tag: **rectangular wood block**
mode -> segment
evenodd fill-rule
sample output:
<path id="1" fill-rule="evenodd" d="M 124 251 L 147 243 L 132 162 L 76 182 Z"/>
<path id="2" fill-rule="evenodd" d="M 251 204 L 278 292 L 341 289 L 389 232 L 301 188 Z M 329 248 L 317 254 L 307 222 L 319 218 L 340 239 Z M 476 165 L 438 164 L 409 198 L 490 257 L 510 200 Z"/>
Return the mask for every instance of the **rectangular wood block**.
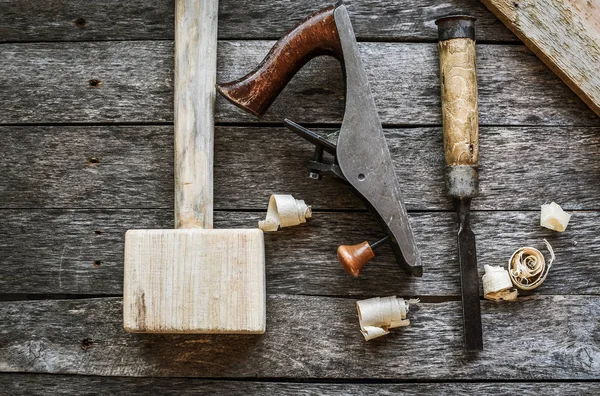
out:
<path id="1" fill-rule="evenodd" d="M 264 239 L 262 229 L 176 229 L 172 230 L 128 230 L 125 237 L 124 286 L 123 313 L 125 330 L 129 332 L 182 333 L 264 333 L 266 320 L 266 305 Z"/>

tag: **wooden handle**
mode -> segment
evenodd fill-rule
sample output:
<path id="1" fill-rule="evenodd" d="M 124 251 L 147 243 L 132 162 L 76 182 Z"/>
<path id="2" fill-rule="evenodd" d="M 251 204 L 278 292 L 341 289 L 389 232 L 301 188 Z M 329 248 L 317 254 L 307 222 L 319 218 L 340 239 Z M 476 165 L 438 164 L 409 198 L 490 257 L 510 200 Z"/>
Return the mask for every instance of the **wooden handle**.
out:
<path id="1" fill-rule="evenodd" d="M 479 153 L 478 132 L 478 100 L 475 51 L 475 41 L 470 38 L 453 38 L 439 42 L 441 89 L 443 125 L 445 160 L 447 166 L 464 165 L 477 166 Z"/>
<path id="2" fill-rule="evenodd" d="M 175 9 L 175 62 L 174 123 L 175 137 L 174 141 L 175 155 L 175 228 L 212 228 L 213 218 L 213 154 L 214 110 L 216 70 L 218 0 L 176 0 Z"/>
<path id="3" fill-rule="evenodd" d="M 257 116 L 263 115 L 272 103 L 296 73 L 300 69 L 310 60 L 316 56 L 327 55 L 333 56 L 340 60 L 343 59 L 341 45 L 335 22 L 334 15 L 335 6 L 330 6 L 313 14 L 307 18 L 278 41 L 258 67 L 244 77 L 231 82 L 218 84 L 217 88 L 219 92 L 235 105 Z"/>
<path id="4" fill-rule="evenodd" d="M 367 262 L 372 259 L 375 255 L 369 243 L 365 241 L 359 244 L 350 246 L 346 245 L 342 245 L 338 247 L 337 252 L 338 259 L 345 271 L 354 277 L 358 277 L 359 273 Z"/>

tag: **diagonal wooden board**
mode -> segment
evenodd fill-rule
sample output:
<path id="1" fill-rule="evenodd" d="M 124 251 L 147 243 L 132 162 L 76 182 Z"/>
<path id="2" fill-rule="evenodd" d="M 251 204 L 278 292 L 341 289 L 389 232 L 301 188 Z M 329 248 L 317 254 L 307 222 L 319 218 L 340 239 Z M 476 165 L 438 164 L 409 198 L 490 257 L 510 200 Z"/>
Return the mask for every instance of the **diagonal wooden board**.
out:
<path id="1" fill-rule="evenodd" d="M 600 0 L 480 0 L 553 71 L 600 117 Z"/>

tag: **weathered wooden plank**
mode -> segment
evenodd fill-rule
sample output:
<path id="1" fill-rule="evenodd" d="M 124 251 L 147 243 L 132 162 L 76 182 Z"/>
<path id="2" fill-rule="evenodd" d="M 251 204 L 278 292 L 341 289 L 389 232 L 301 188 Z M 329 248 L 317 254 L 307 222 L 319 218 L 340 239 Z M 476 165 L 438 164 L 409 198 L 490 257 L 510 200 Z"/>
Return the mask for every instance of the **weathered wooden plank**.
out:
<path id="1" fill-rule="evenodd" d="M 173 210 L 173 130 L 171 126 L 133 126 L 75 127 L 55 126 L 51 127 L 0 127 L 0 155 L 3 159 L 0 163 L 0 208 L 162 208 Z M 473 202 L 473 209 L 510 210 L 537 210 L 546 200 L 555 200 L 568 209 L 600 210 L 600 128 L 545 127 L 482 127 L 481 132 L 480 186 L 482 195 Z M 217 127 L 215 134 L 215 208 L 220 209 L 264 209 L 271 193 L 289 193 L 308 202 L 316 209 L 362 209 L 362 205 L 341 182 L 328 178 L 318 181 L 306 178 L 305 165 L 313 156 L 311 145 L 284 128 Z M 409 210 L 451 210 L 443 179 L 444 165 L 441 127 L 431 128 L 386 129 L 388 141 Z"/>
<path id="2" fill-rule="evenodd" d="M 509 382 L 487 383 L 403 383 L 399 384 L 385 383 L 366 384 L 352 383 L 302 383 L 207 380 L 191 378 L 158 378 L 81 376 L 38 374 L 0 374 L 0 386 L 11 391 L 11 396 L 64 395 L 95 396 L 99 394 L 106 395 L 141 395 L 154 394 L 179 396 L 203 394 L 225 394 L 235 396 L 258 395 L 321 395 L 325 396 L 344 395 L 389 395 L 396 394 L 411 395 L 436 394 L 493 394 L 499 396 L 510 396 L 517 394 L 525 396 L 552 395 L 595 395 L 598 384 L 591 382 L 546 383 L 542 382 L 531 382 L 521 383 Z"/>
<path id="3" fill-rule="evenodd" d="M 0 88 L 4 94 L 0 97 L 0 123 L 129 122 L 171 122 L 173 115 L 172 75 L 173 71 L 173 47 L 171 42 L 159 41 L 124 42 L 9 44 L 0 46 Z M 524 46 L 479 45 L 478 52 L 480 119 L 481 125 L 600 125 L 600 119 Z M 359 45 L 383 123 L 407 125 L 441 124 L 438 56 L 435 44 L 388 43 L 372 42 Z M 311 61 L 297 76 L 261 120 L 246 114 L 219 96 L 215 115 L 217 122 L 280 122 L 286 117 L 302 122 L 339 123 L 343 110 L 343 85 L 339 64 L 332 57 Z M 224 81 L 239 77 L 254 67 L 269 50 L 273 41 L 222 41 L 219 46 L 218 81 Z"/>
<path id="4" fill-rule="evenodd" d="M 5 115 L 0 118 L 0 123 L 61 122 L 117 122 L 121 121 L 142 122 L 156 122 L 173 121 L 173 42 L 104 42 L 100 43 L 62 43 L 8 44 L 0 46 L 0 67 L 3 72 L 0 76 L 0 89 L 3 93 L 0 102 L 0 108 Z"/>
<path id="5" fill-rule="evenodd" d="M 354 300 L 324 297 L 270 295 L 268 299 L 267 331 L 263 336 L 187 335 L 182 336 L 127 334 L 122 330 L 122 302 L 120 298 L 7 302 L 0 304 L 0 371 L 126 376 L 338 378 L 370 378 L 404 380 L 506 380 L 566 380 L 597 379 L 600 373 L 600 322 L 591 319 L 600 316 L 600 296 L 536 296 L 508 304 L 482 303 L 482 317 L 486 349 L 477 355 L 464 351 L 460 302 L 412 304 L 410 313 L 411 325 L 376 341 L 366 343 L 359 331 Z"/>
<path id="6" fill-rule="evenodd" d="M 102 40 L 152 40 L 173 39 L 174 0 L 134 0 L 124 3 L 114 0 L 90 3 L 76 0 L 50 0 L 28 4 L 18 0 L 5 0 L 0 3 L 0 41 L 18 42 L 23 41 L 79 41 Z M 478 17 L 478 34 L 480 39 L 488 41 L 516 41 L 515 37 L 490 13 L 481 4 L 467 0 L 452 0 L 441 3 L 435 0 L 419 1 L 418 5 L 410 0 L 397 0 L 382 2 L 375 0 L 359 1 L 346 1 L 358 39 L 381 40 L 434 40 L 437 36 L 434 20 L 444 15 L 457 12 L 468 12 Z M 223 39 L 276 39 L 308 15 L 324 6 L 326 2 L 314 0 L 291 3 L 284 1 L 259 2 L 247 0 L 220 0 L 219 37 Z"/>
<path id="7" fill-rule="evenodd" d="M 460 286 L 456 247 L 456 221 L 453 212 L 414 213 L 410 215 L 417 243 L 423 255 L 424 273 L 422 278 L 410 277 L 400 270 L 388 246 L 381 247 L 376 258 L 366 265 L 360 277 L 352 278 L 344 272 L 336 257 L 337 245 L 376 240 L 381 234 L 380 228 L 368 213 L 330 213 L 316 212 L 308 224 L 265 234 L 267 293 L 366 297 L 375 292 L 379 295 L 432 296 L 460 296 Z M 3 293 L 40 294 L 48 293 L 103 294 L 122 294 L 124 232 L 129 229 L 144 228 L 172 228 L 172 212 L 167 210 L 74 211 L 68 210 L 1 210 L 0 216 L 0 289 Z M 480 276 L 484 265 L 504 265 L 514 250 L 522 246 L 535 246 L 547 254 L 542 239 L 547 238 L 555 249 L 557 257 L 547 281 L 534 293 L 539 294 L 600 294 L 600 274 L 595 269 L 600 261 L 600 236 L 596 230 L 600 220 L 600 212 L 575 212 L 567 231 L 561 234 L 539 227 L 539 212 L 474 212 L 472 222 L 477 238 Z M 217 212 L 215 228 L 252 228 L 265 214 L 260 212 Z"/>
<path id="8" fill-rule="evenodd" d="M 594 111 L 600 116 L 600 76 L 597 71 L 600 60 L 600 1 L 577 1 L 573 2 L 529 0 L 520 3 L 512 0 L 481 0 L 484 4 L 518 36 L 551 69 Z"/>

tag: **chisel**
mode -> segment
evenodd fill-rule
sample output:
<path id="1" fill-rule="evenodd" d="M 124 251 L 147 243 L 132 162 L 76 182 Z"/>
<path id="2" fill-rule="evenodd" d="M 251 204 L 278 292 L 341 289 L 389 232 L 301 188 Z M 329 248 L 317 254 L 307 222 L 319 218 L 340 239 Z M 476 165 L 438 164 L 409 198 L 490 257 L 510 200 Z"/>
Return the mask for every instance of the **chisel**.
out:
<path id="1" fill-rule="evenodd" d="M 458 256 L 461 278 L 465 347 L 469 352 L 483 349 L 475 236 L 470 226 L 469 216 L 471 199 L 478 195 L 478 103 L 475 49 L 474 17 L 459 15 L 442 18 L 436 21 L 438 28 L 443 128 L 445 161 L 446 165 L 445 176 L 448 193 L 453 199 L 459 221 L 458 238 Z"/>

